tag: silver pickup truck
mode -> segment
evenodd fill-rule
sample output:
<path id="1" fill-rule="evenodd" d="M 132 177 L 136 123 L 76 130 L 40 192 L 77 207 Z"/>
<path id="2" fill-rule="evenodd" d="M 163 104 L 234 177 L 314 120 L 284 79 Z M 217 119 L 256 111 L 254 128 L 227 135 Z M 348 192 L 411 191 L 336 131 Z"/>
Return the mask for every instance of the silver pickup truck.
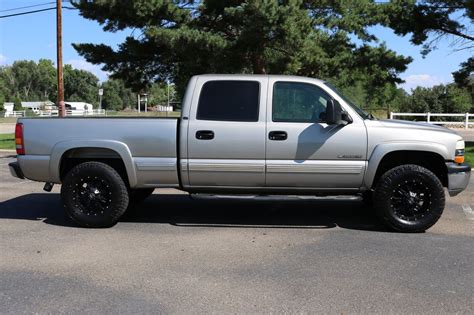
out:
<path id="1" fill-rule="evenodd" d="M 108 227 L 114 225 L 132 202 L 143 200 L 159 187 L 173 187 L 192 193 L 319 195 L 360 195 L 371 205 L 382 222 L 396 231 L 422 232 L 437 222 L 445 206 L 444 186 L 452 197 L 464 190 L 469 182 L 471 167 L 464 163 L 464 142 L 460 136 L 448 129 L 424 123 L 374 119 L 348 100 L 327 82 L 305 77 L 261 75 L 199 75 L 191 78 L 183 100 L 182 115 L 179 119 L 145 118 L 49 118 L 19 119 L 16 129 L 17 162 L 10 164 L 12 176 L 45 182 L 45 190 L 50 191 L 54 183 L 62 184 L 61 197 L 67 214 L 78 224 L 88 227 Z"/>

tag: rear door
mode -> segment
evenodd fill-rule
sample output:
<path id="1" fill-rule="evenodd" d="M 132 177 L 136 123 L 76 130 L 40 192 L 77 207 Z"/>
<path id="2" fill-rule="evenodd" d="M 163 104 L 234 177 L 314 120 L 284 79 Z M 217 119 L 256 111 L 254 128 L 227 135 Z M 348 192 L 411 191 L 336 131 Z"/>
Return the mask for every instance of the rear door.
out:
<path id="1" fill-rule="evenodd" d="M 198 78 L 193 97 L 189 120 L 188 135 L 188 164 L 189 184 L 194 187 L 236 186 L 241 187 L 263 187 L 265 183 L 265 124 L 267 84 L 268 78 L 264 76 L 258 77 L 236 77 L 232 76 L 214 77 L 203 76 Z"/>

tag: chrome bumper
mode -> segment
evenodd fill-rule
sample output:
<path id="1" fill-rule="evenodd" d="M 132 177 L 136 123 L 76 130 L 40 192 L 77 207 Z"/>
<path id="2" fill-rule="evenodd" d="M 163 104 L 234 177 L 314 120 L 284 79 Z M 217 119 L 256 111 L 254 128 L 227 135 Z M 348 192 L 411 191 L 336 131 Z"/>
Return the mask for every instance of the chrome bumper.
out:
<path id="1" fill-rule="evenodd" d="M 455 196 L 464 190 L 468 186 L 470 179 L 471 173 L 471 169 L 470 165 L 466 164 L 458 164 L 451 162 L 446 163 L 448 173 L 448 191 L 450 196 Z"/>
<path id="2" fill-rule="evenodd" d="M 9 165 L 9 169 L 12 176 L 15 177 L 22 179 L 24 179 L 25 178 L 18 163 L 19 162 L 14 162 L 7 164 Z"/>

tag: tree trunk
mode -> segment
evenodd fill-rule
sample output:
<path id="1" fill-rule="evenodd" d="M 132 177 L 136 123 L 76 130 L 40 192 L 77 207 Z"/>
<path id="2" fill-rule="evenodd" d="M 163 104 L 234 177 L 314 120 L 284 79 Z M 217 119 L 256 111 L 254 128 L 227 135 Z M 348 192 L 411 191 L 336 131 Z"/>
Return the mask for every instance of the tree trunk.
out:
<path id="1" fill-rule="evenodd" d="M 253 73 L 256 74 L 266 74 L 265 63 L 265 61 L 262 55 L 263 54 L 255 53 L 252 57 L 253 69 Z"/>

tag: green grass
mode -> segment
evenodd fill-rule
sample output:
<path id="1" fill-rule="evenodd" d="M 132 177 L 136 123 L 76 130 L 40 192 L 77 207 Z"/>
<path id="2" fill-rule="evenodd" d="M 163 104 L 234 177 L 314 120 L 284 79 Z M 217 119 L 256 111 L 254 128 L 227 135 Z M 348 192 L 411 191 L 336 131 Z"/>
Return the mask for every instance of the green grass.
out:
<path id="1" fill-rule="evenodd" d="M 15 141 L 14 134 L 0 134 L 0 149 L 5 149 L 14 150 L 15 148 Z"/>
<path id="2" fill-rule="evenodd" d="M 474 166 L 474 142 L 466 142 L 465 153 L 465 162 L 471 165 L 472 166 Z"/>

